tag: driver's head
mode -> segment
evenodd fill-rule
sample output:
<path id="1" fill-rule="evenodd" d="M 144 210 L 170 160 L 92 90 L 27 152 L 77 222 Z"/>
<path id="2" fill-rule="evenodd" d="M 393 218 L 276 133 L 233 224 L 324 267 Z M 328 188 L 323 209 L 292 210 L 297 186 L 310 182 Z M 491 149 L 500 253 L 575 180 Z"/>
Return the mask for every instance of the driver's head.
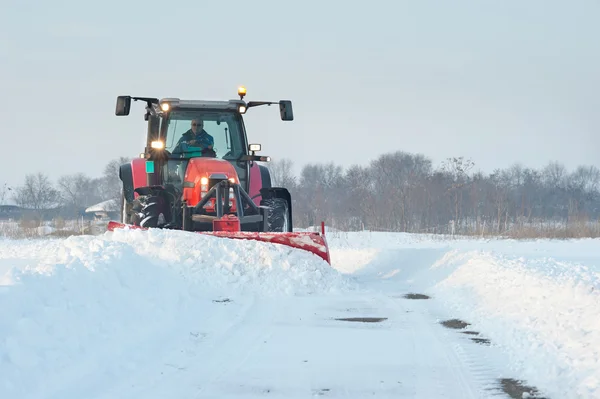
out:
<path id="1" fill-rule="evenodd" d="M 203 127 L 203 121 L 202 121 L 198 119 L 193 119 L 191 122 L 191 128 L 194 133 L 197 133 L 198 131 L 202 131 Z"/>

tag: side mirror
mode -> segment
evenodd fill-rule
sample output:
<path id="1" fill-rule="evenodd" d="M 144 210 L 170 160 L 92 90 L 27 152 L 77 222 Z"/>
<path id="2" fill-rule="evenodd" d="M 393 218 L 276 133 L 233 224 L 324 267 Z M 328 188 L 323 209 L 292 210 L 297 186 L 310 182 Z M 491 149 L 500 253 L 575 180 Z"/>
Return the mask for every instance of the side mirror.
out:
<path id="1" fill-rule="evenodd" d="M 131 103 L 131 96 L 118 96 L 117 98 L 115 114 L 118 116 L 125 116 L 129 115 L 130 111 Z"/>
<path id="2" fill-rule="evenodd" d="M 249 151 L 252 152 L 256 152 L 261 151 L 261 144 L 250 144 L 249 147 Z"/>
<path id="3" fill-rule="evenodd" d="M 286 121 L 292 121 L 293 119 L 293 115 L 292 102 L 288 100 L 282 100 L 280 101 L 279 102 L 279 106 L 280 110 L 281 120 Z"/>

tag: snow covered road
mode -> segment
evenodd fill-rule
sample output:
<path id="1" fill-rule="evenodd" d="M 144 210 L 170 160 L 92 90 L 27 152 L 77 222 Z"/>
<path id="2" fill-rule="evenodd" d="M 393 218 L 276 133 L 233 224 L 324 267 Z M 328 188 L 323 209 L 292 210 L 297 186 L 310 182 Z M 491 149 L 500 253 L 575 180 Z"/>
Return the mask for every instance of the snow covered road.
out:
<path id="1" fill-rule="evenodd" d="M 424 311 L 379 297 L 352 296 L 348 298 L 314 297 L 278 300 L 255 299 L 242 305 L 234 305 L 235 301 L 214 305 L 219 321 L 209 319 L 189 326 L 189 336 L 180 336 L 179 345 L 160 354 L 154 361 L 106 392 L 93 398 L 169 397 L 175 393 L 177 397 L 216 398 L 262 397 L 266 396 L 278 398 L 323 396 L 332 397 L 354 397 L 447 398 L 451 397 L 476 398 L 486 397 L 485 387 L 492 388 L 494 382 L 490 370 L 479 367 L 460 350 L 460 339 L 451 337 Z M 366 314 L 389 318 L 383 322 L 361 323 L 334 319 L 361 317 Z"/>
<path id="2" fill-rule="evenodd" d="M 98 237 L 72 237 L 64 240 L 0 241 L 0 398 L 264 398 L 346 397 L 419 398 L 506 398 L 512 379 L 524 379 L 550 398 L 591 398 L 600 395 L 600 326 L 597 321 L 600 261 L 597 241 L 587 240 L 560 243 L 468 240 L 438 240 L 403 234 L 369 233 L 330 233 L 333 269 L 312 254 L 271 244 L 229 240 L 165 231 L 112 232 Z"/>

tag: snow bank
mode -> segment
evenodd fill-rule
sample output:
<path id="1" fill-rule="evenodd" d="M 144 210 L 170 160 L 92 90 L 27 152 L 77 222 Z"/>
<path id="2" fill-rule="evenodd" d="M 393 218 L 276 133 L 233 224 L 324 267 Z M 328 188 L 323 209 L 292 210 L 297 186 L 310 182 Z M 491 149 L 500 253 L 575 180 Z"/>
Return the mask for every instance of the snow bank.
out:
<path id="1" fill-rule="evenodd" d="M 166 273 L 184 283 L 207 292 L 234 292 L 268 296 L 342 292 L 353 288 L 351 280 L 341 275 L 317 256 L 308 252 L 281 245 L 247 240 L 234 240 L 177 231 L 155 230 L 148 231 L 134 230 L 121 230 L 99 236 L 73 236 L 66 239 L 19 241 L 8 240 L 0 241 L 0 280 L 3 285 L 11 285 L 18 281 L 24 285 L 39 274 L 55 277 L 57 282 L 71 275 L 62 273 L 78 273 L 76 278 L 96 278 L 103 273 L 113 275 L 135 269 L 135 274 L 123 278 L 149 279 L 148 283 Z"/>
<path id="2" fill-rule="evenodd" d="M 358 232 L 354 233 L 335 233 L 328 236 L 333 266 L 344 273 L 349 273 L 372 286 L 374 281 L 381 281 L 376 287 L 395 291 L 403 289 L 432 295 L 433 300 L 445 306 L 447 318 L 459 318 L 471 323 L 470 329 L 478 331 L 509 356 L 510 366 L 516 376 L 543 390 L 551 397 L 600 398 L 600 273 L 600 239 L 552 240 L 547 239 L 525 240 L 446 238 L 397 233 Z"/>
<path id="3" fill-rule="evenodd" d="M 248 240 L 234 240 L 177 231 L 137 231 L 115 231 L 111 239 L 131 246 L 138 253 L 154 264 L 175 271 L 188 281 L 207 290 L 222 290 L 265 295 L 285 295 L 344 292 L 352 288 L 351 281 L 341 275 L 320 258 L 311 253 L 281 245 Z"/>
<path id="4" fill-rule="evenodd" d="M 83 386 L 108 383 L 118 374 L 142 364 L 152 357 L 151 348 L 157 348 L 175 334 L 179 333 L 187 321 L 207 316 L 205 307 L 217 298 L 274 297 L 281 295 L 335 294 L 353 289 L 350 281 L 313 254 L 273 244 L 241 240 L 231 240 L 174 231 L 136 231 L 109 232 L 101 236 L 81 236 L 60 240 L 0 241 L 0 306 L 2 313 L 0 320 L 0 398 L 60 397 L 66 386 Z M 94 370 L 103 370 L 103 375 L 94 375 Z"/>
<path id="5" fill-rule="evenodd" d="M 600 396 L 600 285 L 600 274 L 597 268 L 573 262 L 558 261 L 551 258 L 530 258 L 510 256 L 490 252 L 457 250 L 450 252 L 432 268 L 449 268 L 453 271 L 435 287 L 433 292 L 453 309 L 455 316 L 473 324 L 470 328 L 476 329 L 506 351 L 511 358 L 514 369 L 530 382 L 545 389 L 551 397 L 575 397 L 588 398 Z"/>

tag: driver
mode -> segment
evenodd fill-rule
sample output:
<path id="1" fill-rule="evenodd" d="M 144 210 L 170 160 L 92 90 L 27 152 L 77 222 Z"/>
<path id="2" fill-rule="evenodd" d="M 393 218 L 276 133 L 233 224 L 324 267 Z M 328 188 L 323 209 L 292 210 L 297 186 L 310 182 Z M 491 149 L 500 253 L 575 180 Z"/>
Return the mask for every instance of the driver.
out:
<path id="1" fill-rule="evenodd" d="M 214 142 L 214 138 L 203 129 L 204 122 L 198 119 L 193 119 L 191 122 L 191 128 L 182 135 L 177 144 L 176 147 L 181 148 L 180 145 L 185 142 L 187 145 L 201 148 L 201 150 L 208 149 L 213 149 Z"/>

